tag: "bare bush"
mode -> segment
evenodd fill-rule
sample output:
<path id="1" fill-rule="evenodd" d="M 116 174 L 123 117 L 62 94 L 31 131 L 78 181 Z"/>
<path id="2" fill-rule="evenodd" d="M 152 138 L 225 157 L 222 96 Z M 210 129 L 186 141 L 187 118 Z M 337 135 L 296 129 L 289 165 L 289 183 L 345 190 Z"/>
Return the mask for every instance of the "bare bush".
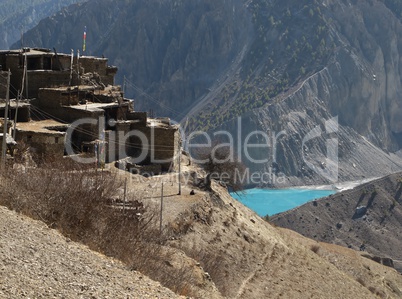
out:
<path id="1" fill-rule="evenodd" d="M 194 246 L 186 251 L 185 249 L 186 254 L 195 260 L 199 262 L 204 271 L 208 273 L 211 279 L 214 283 L 223 296 L 227 296 L 230 290 L 227 289 L 227 281 L 228 275 L 227 268 L 225 262 L 225 257 L 220 253 L 207 251 L 203 248 Z"/>
<path id="2" fill-rule="evenodd" d="M 214 141 L 211 147 L 203 148 L 196 152 L 195 155 L 198 161 L 202 161 L 201 165 L 207 173 L 207 187 L 210 183 L 210 179 L 214 179 L 223 183 L 233 191 L 239 191 L 244 189 L 244 183 L 241 179 L 246 169 L 243 163 L 237 159 L 237 155 L 231 147 L 221 145 L 219 141 Z"/>
<path id="3" fill-rule="evenodd" d="M 188 268 L 182 267 L 172 268 L 163 262 L 170 260 L 171 254 L 163 245 L 165 239 L 159 230 L 158 221 L 159 210 L 150 206 L 140 210 L 128 208 L 124 209 L 120 206 L 113 204 L 112 198 L 116 198 L 116 193 L 122 184 L 115 176 L 108 172 L 91 169 L 81 164 L 77 164 L 70 160 L 64 160 L 45 162 L 40 168 L 28 169 L 9 169 L 4 173 L 0 173 L 0 204 L 38 220 L 42 220 L 50 227 L 55 228 L 71 239 L 88 245 L 90 248 L 119 259 L 126 263 L 131 269 L 140 271 L 175 291 L 188 293 L 192 278 Z M 135 199 L 141 202 L 141 197 Z"/>

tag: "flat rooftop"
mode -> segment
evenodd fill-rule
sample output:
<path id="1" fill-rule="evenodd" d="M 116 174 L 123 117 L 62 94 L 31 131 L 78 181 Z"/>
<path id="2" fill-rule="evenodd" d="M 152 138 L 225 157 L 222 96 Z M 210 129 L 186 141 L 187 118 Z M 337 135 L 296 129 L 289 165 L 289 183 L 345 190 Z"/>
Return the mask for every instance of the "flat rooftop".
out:
<path id="1" fill-rule="evenodd" d="M 67 130 L 68 126 L 69 125 L 65 124 L 50 119 L 48 120 L 37 121 L 25 122 L 21 122 L 17 123 L 16 128 L 19 131 L 28 132 L 41 133 L 45 133 L 55 135 L 65 135 L 64 129 L 65 130 Z M 56 130 L 60 128 L 60 131 Z"/>
<path id="2" fill-rule="evenodd" d="M 75 105 L 67 106 L 63 106 L 65 107 L 78 110 L 83 110 L 93 112 L 104 112 L 104 109 L 111 108 L 116 108 L 129 105 L 129 103 L 128 102 L 124 102 L 121 104 L 120 104 L 117 102 L 114 102 L 110 103 L 91 103 Z"/>
<path id="3" fill-rule="evenodd" d="M 44 48 L 22 48 L 24 49 L 8 50 L 0 50 L 0 55 L 16 55 L 25 54 L 28 56 L 54 56 L 55 54 L 53 50 Z M 107 60 L 109 59 L 101 57 L 89 56 L 82 55 L 79 57 L 84 59 L 103 60 Z M 58 57 L 59 56 L 67 56 L 71 57 L 71 54 L 61 53 L 57 52 Z"/>
<path id="4" fill-rule="evenodd" d="M 41 88 L 38 90 L 48 91 L 69 92 L 73 93 L 74 92 L 82 92 L 86 91 L 90 92 L 94 92 L 94 95 L 100 95 L 113 97 L 118 95 L 122 92 L 120 88 L 120 86 L 108 86 L 103 89 L 98 86 L 90 85 L 75 85 L 73 86 L 48 87 Z"/>
<path id="5" fill-rule="evenodd" d="M 30 106 L 30 103 L 21 101 L 20 100 L 17 105 L 17 101 L 15 99 L 11 99 L 9 104 L 9 108 L 14 109 L 18 106 L 20 108 L 25 108 Z M 6 109 L 5 108 L 6 105 L 5 100 L 0 99 L 0 110 Z"/>

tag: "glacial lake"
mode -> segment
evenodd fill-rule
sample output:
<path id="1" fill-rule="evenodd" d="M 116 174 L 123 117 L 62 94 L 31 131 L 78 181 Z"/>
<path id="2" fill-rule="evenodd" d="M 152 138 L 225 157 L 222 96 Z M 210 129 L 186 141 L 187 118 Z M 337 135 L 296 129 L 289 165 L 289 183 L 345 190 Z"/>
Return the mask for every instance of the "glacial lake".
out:
<path id="1" fill-rule="evenodd" d="M 256 212 L 260 216 L 272 215 L 292 209 L 312 200 L 330 195 L 335 193 L 335 190 L 307 189 L 250 189 L 246 190 L 242 193 L 231 193 L 231 196 L 239 201 L 243 204 Z"/>

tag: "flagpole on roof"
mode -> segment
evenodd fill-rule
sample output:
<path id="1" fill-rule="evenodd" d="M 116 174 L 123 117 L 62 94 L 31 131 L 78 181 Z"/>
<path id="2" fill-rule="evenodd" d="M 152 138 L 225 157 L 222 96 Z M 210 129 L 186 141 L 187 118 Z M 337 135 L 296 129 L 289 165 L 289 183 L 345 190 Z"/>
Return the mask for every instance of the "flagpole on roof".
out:
<path id="1" fill-rule="evenodd" d="M 87 28 L 88 27 L 84 26 L 83 42 L 83 50 L 82 48 L 83 52 L 83 56 L 86 51 L 86 42 Z"/>
<path id="2" fill-rule="evenodd" d="M 69 85 L 71 88 L 72 83 L 73 69 L 73 65 L 74 51 L 75 50 L 71 49 L 71 55 L 70 70 L 70 78 Z"/>

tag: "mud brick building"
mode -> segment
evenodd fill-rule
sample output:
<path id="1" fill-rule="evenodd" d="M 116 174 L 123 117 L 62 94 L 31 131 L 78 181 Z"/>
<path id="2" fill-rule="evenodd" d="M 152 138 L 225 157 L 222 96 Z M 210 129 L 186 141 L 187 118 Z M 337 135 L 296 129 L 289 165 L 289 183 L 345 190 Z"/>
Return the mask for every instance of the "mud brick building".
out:
<path id="1" fill-rule="evenodd" d="M 11 90 L 14 94 L 18 90 L 22 90 L 22 81 L 23 75 L 26 69 L 27 85 L 28 87 L 25 93 L 30 98 L 36 98 L 40 88 L 47 87 L 77 85 L 81 79 L 81 75 L 90 73 L 97 74 L 100 83 L 105 86 L 114 84 L 114 77 L 117 72 L 117 68 L 112 66 L 108 66 L 108 59 L 89 56 L 82 56 L 80 57 L 67 54 L 58 53 L 47 49 L 26 48 L 19 50 L 0 51 L 0 63 L 2 72 L 10 70 L 12 74 L 11 79 Z"/>
<path id="2" fill-rule="evenodd" d="M 106 58 L 80 56 L 59 53 L 46 49 L 37 49 L 25 48 L 20 50 L 0 51 L 0 63 L 3 77 L 7 78 L 7 70 L 11 70 L 11 93 L 16 94 L 23 89 L 22 97 L 28 98 L 24 101 L 10 101 L 9 117 L 13 120 L 18 107 L 18 115 L 16 127 L 16 141 L 24 142 L 30 146 L 36 157 L 62 156 L 68 154 L 92 156 L 99 155 L 96 149 L 100 146 L 104 147 L 103 158 L 104 162 L 112 162 L 120 159 L 131 158 L 140 166 L 152 165 L 163 171 L 175 169 L 180 151 L 180 136 L 178 126 L 171 125 L 169 119 L 149 119 L 146 112 L 134 111 L 134 101 L 125 98 L 120 86 L 114 85 L 114 77 L 117 71 L 116 67 L 108 65 Z M 0 117 L 4 112 L 5 101 L 0 101 Z M 0 99 L 6 93 L 0 86 Z M 67 143 L 74 152 L 65 151 Z M 0 84 L 5 80 L 0 77 Z"/>

